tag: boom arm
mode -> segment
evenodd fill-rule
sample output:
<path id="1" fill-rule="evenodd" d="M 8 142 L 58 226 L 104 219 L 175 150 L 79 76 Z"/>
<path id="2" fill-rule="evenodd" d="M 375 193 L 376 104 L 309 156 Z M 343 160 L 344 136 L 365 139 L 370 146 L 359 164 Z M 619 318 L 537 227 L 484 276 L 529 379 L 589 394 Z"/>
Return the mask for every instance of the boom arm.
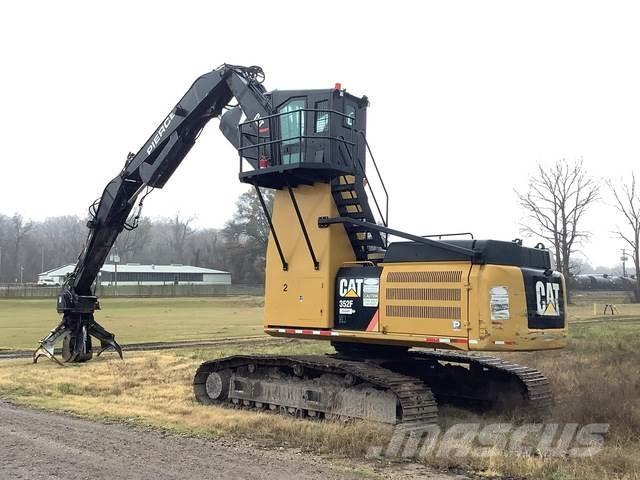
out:
<path id="1" fill-rule="evenodd" d="M 114 348 L 122 357 L 122 352 L 113 335 L 100 326 L 93 318 L 93 312 L 100 307 L 94 293 L 94 282 L 120 232 L 124 229 L 136 228 L 137 215 L 131 225 L 128 220 L 138 198 L 142 195 L 140 203 L 151 189 L 163 187 L 195 143 L 199 134 L 208 121 L 220 115 L 234 96 L 239 104 L 223 115 L 220 127 L 227 139 L 236 147 L 240 144 L 238 125 L 242 114 L 251 119 L 268 116 L 271 112 L 270 102 L 261 83 L 264 77 L 261 67 L 242 67 L 225 64 L 198 78 L 136 154 L 129 154 L 121 172 L 107 184 L 100 199 L 91 208 L 92 218 L 88 223 L 89 232 L 87 240 L 73 273 L 68 277 L 58 298 L 58 311 L 64 315 L 62 321 L 40 344 L 34 355 L 34 363 L 42 354 L 57 361 L 53 355 L 55 342 L 64 337 L 63 357 L 66 362 L 86 361 L 91 358 L 92 353 L 90 336 L 94 336 L 101 341 L 101 352 L 106 348 Z M 246 159 L 254 165 L 256 159 Z M 245 140 L 251 141 L 251 134 Z"/>

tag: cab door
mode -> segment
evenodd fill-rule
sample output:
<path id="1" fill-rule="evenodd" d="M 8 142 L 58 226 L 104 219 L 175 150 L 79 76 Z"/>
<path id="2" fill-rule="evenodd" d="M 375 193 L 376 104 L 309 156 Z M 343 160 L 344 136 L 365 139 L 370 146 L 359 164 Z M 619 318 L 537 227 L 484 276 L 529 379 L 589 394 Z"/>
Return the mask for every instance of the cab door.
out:
<path id="1" fill-rule="evenodd" d="M 280 143 L 280 160 L 282 165 L 286 165 L 297 164 L 305 161 L 304 157 L 305 115 L 306 99 L 303 97 L 289 99 L 278 108 L 279 117 Z"/>

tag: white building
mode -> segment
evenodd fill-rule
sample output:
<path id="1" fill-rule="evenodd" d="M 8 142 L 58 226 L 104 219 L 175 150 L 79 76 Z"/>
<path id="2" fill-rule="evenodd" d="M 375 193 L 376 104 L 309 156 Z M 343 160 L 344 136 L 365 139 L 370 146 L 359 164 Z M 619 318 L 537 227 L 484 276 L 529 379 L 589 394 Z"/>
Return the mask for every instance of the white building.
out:
<path id="1" fill-rule="evenodd" d="M 160 285 L 183 284 L 220 285 L 231 285 L 231 274 L 228 272 L 199 267 L 180 265 L 145 265 L 130 263 L 128 264 L 105 264 L 100 271 L 98 282 L 103 285 L 112 285 L 116 283 L 120 285 Z M 38 274 L 38 284 L 45 285 L 62 285 L 67 274 L 71 273 L 75 267 L 74 263 Z"/>

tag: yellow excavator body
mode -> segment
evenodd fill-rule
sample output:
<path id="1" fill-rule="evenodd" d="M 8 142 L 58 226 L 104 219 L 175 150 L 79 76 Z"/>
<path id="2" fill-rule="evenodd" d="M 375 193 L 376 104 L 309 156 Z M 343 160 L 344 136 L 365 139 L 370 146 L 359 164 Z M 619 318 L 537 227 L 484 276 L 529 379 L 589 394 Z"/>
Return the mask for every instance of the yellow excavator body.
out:
<path id="1" fill-rule="evenodd" d="M 317 228 L 317 218 L 334 217 L 338 214 L 328 183 L 320 183 L 292 188 L 304 224 L 308 227 L 308 234 L 318 265 L 316 270 L 312 259 L 289 192 L 283 189 L 276 192 L 273 209 L 274 230 L 280 233 L 279 241 L 288 267 L 283 270 L 275 242 L 270 239 L 267 256 L 264 327 L 269 335 L 404 346 L 480 351 L 531 351 L 564 348 L 568 332 L 565 322 L 557 328 L 531 328 L 529 324 L 530 310 L 527 306 L 524 269 L 509 265 L 474 264 L 470 261 L 394 262 L 380 262 L 381 271 L 378 284 L 377 309 L 364 329 L 341 328 L 335 321 L 341 302 L 350 302 L 364 293 L 356 287 L 337 293 L 336 278 L 340 268 L 371 265 L 368 261 L 356 262 L 345 228 Z M 566 304 L 564 279 L 560 278 L 561 286 L 557 291 L 564 296 L 544 303 L 544 316 L 558 317 Z"/>

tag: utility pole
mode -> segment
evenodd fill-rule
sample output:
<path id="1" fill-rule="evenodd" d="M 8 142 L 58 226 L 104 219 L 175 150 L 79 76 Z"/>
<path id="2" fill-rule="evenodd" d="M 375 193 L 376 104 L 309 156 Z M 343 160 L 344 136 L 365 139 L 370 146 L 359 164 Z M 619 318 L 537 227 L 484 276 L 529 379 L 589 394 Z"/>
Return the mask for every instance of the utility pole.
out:
<path id="1" fill-rule="evenodd" d="M 23 284 L 23 276 L 24 266 L 22 265 L 20 265 L 20 284 Z"/>
<path id="2" fill-rule="evenodd" d="M 626 278 L 626 262 L 628 259 L 627 255 L 626 254 L 626 250 L 624 247 L 622 250 L 622 255 L 620 259 L 622 262 L 622 274 L 623 278 Z"/>

